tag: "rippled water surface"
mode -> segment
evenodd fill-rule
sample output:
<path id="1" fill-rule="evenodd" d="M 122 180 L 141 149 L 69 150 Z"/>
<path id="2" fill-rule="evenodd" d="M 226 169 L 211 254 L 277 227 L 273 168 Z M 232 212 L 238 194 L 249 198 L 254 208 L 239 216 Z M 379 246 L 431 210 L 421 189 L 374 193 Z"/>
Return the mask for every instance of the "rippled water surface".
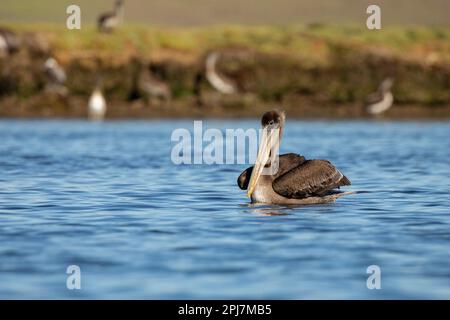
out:
<path id="1" fill-rule="evenodd" d="M 171 133 L 176 128 L 193 128 L 193 121 L 160 121 L 87 123 L 82 121 L 0 121 L 0 298 L 373 298 L 450 298 L 450 124 L 445 122 L 312 122 L 288 120 L 281 152 L 297 152 L 309 158 L 329 158 L 354 184 L 348 189 L 363 192 L 339 199 L 335 204 L 297 207 L 249 206 L 244 192 L 236 187 L 236 178 L 245 165 L 193 165 L 175 166 L 171 161 Z M 66 285 L 66 267 L 77 264 L 81 269 L 81 290 L 67 290 Z M 219 128 L 258 127 L 259 120 L 241 121 L 205 121 L 204 126 Z M 381 273 L 381 290 L 368 290 L 366 284 L 368 265 L 379 265 Z"/>

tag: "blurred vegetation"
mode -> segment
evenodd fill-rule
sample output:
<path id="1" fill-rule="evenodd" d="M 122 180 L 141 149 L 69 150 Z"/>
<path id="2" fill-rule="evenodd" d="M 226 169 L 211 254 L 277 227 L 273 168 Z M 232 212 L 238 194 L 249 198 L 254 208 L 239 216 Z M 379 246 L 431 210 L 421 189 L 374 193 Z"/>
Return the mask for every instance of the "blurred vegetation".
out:
<path id="1" fill-rule="evenodd" d="M 203 70 L 203 58 L 211 49 L 224 52 L 218 68 L 225 74 L 236 81 L 243 92 L 255 94 L 260 101 L 280 101 L 287 97 L 297 96 L 306 97 L 317 103 L 325 102 L 334 104 L 363 103 L 366 95 L 374 91 L 382 79 L 388 76 L 395 77 L 394 95 L 398 104 L 450 105 L 450 29 L 427 27 L 391 27 L 376 31 L 354 26 L 338 26 L 318 24 L 285 27 L 267 26 L 219 26 L 199 28 L 163 28 L 140 25 L 127 25 L 110 34 L 100 34 L 94 27 L 85 27 L 81 30 L 68 30 L 52 25 L 13 25 L 9 26 L 25 39 L 35 39 L 38 35 L 41 43 L 38 49 L 25 49 L 9 61 L 0 60 L 0 96 L 17 95 L 22 99 L 38 94 L 44 86 L 45 80 L 42 75 L 42 62 L 50 55 L 54 55 L 67 71 L 69 77 L 67 85 L 73 96 L 89 96 L 97 74 L 105 76 L 105 94 L 115 99 L 126 101 L 131 94 L 134 68 L 133 61 L 137 60 L 150 62 L 155 73 L 170 85 L 176 99 L 191 96 L 196 75 Z M 232 104 L 243 105 L 249 98 L 243 96 L 244 102 L 237 100 Z M 204 90 L 213 91 L 207 84 L 203 84 Z M 28 41 L 31 48 L 36 45 Z"/>
<path id="2" fill-rule="evenodd" d="M 221 26 L 181 28 L 161 28 L 142 25 L 125 25 L 112 34 L 101 34 L 93 27 L 84 27 L 80 30 L 68 30 L 55 25 L 44 24 L 40 25 L 27 25 L 20 24 L 13 25 L 13 29 L 23 32 L 39 32 L 45 35 L 50 42 L 55 51 L 92 52 L 100 54 L 112 54 L 116 55 L 132 51 L 142 54 L 150 54 L 155 50 L 167 49 L 196 54 L 220 47 L 247 47 L 260 52 L 289 54 L 293 56 L 315 62 L 324 62 L 333 47 L 327 45 L 333 43 L 352 46 L 356 49 L 366 49 L 382 47 L 389 50 L 392 54 L 407 58 L 426 58 L 426 54 L 438 54 L 440 59 L 450 61 L 450 28 L 426 27 L 391 27 L 376 31 L 354 26 L 312 24 L 305 26 L 278 27 L 274 26 Z"/>

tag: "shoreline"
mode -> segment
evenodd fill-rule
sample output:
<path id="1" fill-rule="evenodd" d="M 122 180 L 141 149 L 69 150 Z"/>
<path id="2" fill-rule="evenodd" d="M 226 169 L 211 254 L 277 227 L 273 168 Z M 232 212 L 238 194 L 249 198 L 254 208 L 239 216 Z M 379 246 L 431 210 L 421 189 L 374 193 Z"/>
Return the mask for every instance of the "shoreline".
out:
<path id="1" fill-rule="evenodd" d="M 61 28 L 24 26 L 13 29 L 24 43 L 18 52 L 0 58 L 0 118 L 86 118 L 88 100 L 98 79 L 102 78 L 102 90 L 108 105 L 107 119 L 203 118 L 251 118 L 277 107 L 285 110 L 290 117 L 314 119 L 372 119 L 364 110 L 364 102 L 386 77 L 394 78 L 394 106 L 384 114 L 375 118 L 392 119 L 450 119 L 450 29 L 416 28 L 386 28 L 383 33 L 375 33 L 356 27 L 313 25 L 278 28 L 273 26 L 261 27 L 229 27 L 200 28 L 191 30 L 126 26 L 112 34 L 99 34 L 94 28 L 88 28 L 75 34 Z M 227 95 L 218 93 L 205 78 L 206 58 L 213 51 L 220 52 L 220 59 L 216 66 L 219 74 L 233 83 L 237 93 Z M 67 73 L 67 79 L 64 84 L 67 94 L 63 96 L 49 90 L 52 84 L 42 67 L 51 55 Z M 165 86 L 170 93 L 170 98 L 160 102 L 142 89 L 148 80 L 142 74 Z"/>
<path id="2" fill-rule="evenodd" d="M 185 99 L 181 101 L 175 101 L 169 105 L 147 105 L 140 101 L 133 103 L 125 103 L 121 101 L 112 101 L 108 103 L 108 109 L 105 119 L 109 120 L 184 119 L 234 119 L 238 118 L 251 119 L 257 118 L 267 110 L 279 108 L 285 111 L 291 119 L 332 120 L 370 120 L 374 119 L 391 120 L 450 120 L 450 105 L 428 106 L 412 104 L 408 105 L 395 105 L 385 113 L 377 116 L 372 116 L 366 113 L 364 107 L 360 103 L 346 104 L 319 104 L 312 102 L 298 101 L 298 103 L 284 102 L 275 103 L 271 102 L 263 103 L 259 102 L 253 106 L 237 107 L 224 106 L 219 104 L 198 107 L 192 99 Z M 2 99 L 0 103 L 0 119 L 87 119 L 87 101 L 83 99 L 71 99 L 70 103 L 57 107 L 33 108 L 27 100 L 19 102 L 14 99 Z"/>

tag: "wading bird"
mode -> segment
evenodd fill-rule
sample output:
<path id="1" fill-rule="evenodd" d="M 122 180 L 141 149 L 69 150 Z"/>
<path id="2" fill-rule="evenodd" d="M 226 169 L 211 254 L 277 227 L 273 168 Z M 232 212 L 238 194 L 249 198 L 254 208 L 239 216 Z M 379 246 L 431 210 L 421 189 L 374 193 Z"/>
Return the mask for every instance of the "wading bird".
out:
<path id="1" fill-rule="evenodd" d="M 104 119 L 107 109 L 106 101 L 102 93 L 101 86 L 101 81 L 99 80 L 98 79 L 95 87 L 92 93 L 88 103 L 88 118 L 95 121 L 102 120 Z"/>
<path id="2" fill-rule="evenodd" d="M 257 156 L 254 166 L 243 171 L 238 178 L 237 183 L 242 190 L 247 190 L 247 195 L 253 203 L 282 204 L 318 204 L 332 202 L 339 197 L 350 193 L 338 191 L 339 187 L 352 184 L 347 178 L 327 160 L 307 160 L 302 156 L 292 153 L 280 155 L 278 161 L 278 170 L 275 169 L 276 165 L 273 155 L 273 150 L 278 150 L 285 121 L 285 113 L 275 110 L 264 113 L 262 120 L 262 137 Z M 263 170 L 267 170 L 264 175 Z"/>
<path id="3" fill-rule="evenodd" d="M 12 31 L 8 29 L 4 28 L 0 28 L 0 54 L 11 54 L 16 52 L 20 49 L 21 42 L 17 35 Z"/>
<path id="4" fill-rule="evenodd" d="M 56 59 L 50 56 L 44 63 L 44 70 L 48 80 L 46 86 L 47 91 L 59 94 L 66 95 L 67 93 L 67 88 L 65 87 L 65 83 L 67 79 L 66 73 L 62 66 L 58 63 Z"/>
<path id="5" fill-rule="evenodd" d="M 148 100 L 154 98 L 166 102 L 170 101 L 172 96 L 171 91 L 168 85 L 161 80 L 156 77 L 151 71 L 147 63 L 140 67 L 139 73 L 137 79 L 137 84 L 136 84 L 139 94 L 144 97 Z"/>
<path id="6" fill-rule="evenodd" d="M 207 56 L 205 64 L 206 72 L 206 78 L 211 85 L 211 86 L 221 93 L 226 94 L 232 94 L 237 92 L 237 86 L 233 81 L 218 73 L 216 65 L 220 55 L 218 52 L 212 52 Z"/>
<path id="7" fill-rule="evenodd" d="M 124 10 L 124 4 L 123 0 L 117 0 L 115 3 L 115 7 L 113 11 L 104 13 L 99 16 L 97 22 L 98 30 L 101 32 L 107 33 L 111 32 L 116 28 L 123 22 Z"/>
<path id="8" fill-rule="evenodd" d="M 393 95 L 391 91 L 393 84 L 393 78 L 386 78 L 380 85 L 377 92 L 370 94 L 367 99 L 366 105 L 366 109 L 369 114 L 375 115 L 380 114 L 388 110 L 392 105 L 394 100 Z"/>

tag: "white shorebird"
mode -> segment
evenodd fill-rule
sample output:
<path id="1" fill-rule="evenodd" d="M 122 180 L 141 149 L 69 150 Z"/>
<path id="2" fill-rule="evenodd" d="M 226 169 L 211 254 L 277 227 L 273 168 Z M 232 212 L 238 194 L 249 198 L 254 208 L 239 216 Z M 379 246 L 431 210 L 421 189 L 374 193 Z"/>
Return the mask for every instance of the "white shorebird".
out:
<path id="1" fill-rule="evenodd" d="M 102 93 L 101 87 L 99 82 L 97 82 L 97 84 L 92 93 L 89 100 L 88 105 L 88 118 L 91 120 L 103 120 L 105 116 L 107 109 L 106 101 Z"/>
<path id="2" fill-rule="evenodd" d="M 50 80 L 53 82 L 63 85 L 67 79 L 66 73 L 65 72 L 61 65 L 59 64 L 55 58 L 51 57 L 50 57 L 45 61 L 44 66 L 45 70 Z"/>
<path id="3" fill-rule="evenodd" d="M 369 114 L 375 115 L 380 114 L 388 110 L 392 106 L 394 99 L 391 89 L 393 85 L 393 78 L 386 78 L 380 85 L 377 91 L 368 96 L 367 101 L 366 109 Z"/>
<path id="4" fill-rule="evenodd" d="M 206 61 L 206 77 L 209 83 L 218 91 L 224 94 L 232 94 L 237 92 L 237 87 L 233 81 L 218 73 L 216 65 L 220 55 L 218 52 L 212 52 L 207 56 Z"/>
<path id="5" fill-rule="evenodd" d="M 65 87 L 65 83 L 67 79 L 66 73 L 62 66 L 58 63 L 56 59 L 50 56 L 44 63 L 44 68 L 48 81 L 46 85 L 46 90 L 50 92 L 60 93 L 64 95 L 67 94 L 67 88 Z"/>
<path id="6" fill-rule="evenodd" d="M 100 32 L 111 32 L 121 24 L 123 23 L 124 15 L 124 1 L 122 0 L 118 0 L 115 2 L 115 6 L 113 11 L 104 13 L 99 16 L 97 21 L 97 25 Z"/>
<path id="7" fill-rule="evenodd" d="M 15 33 L 8 29 L 4 28 L 0 28 L 0 54 L 11 54 L 16 52 L 19 50 L 21 43 L 20 39 L 19 39 Z"/>

